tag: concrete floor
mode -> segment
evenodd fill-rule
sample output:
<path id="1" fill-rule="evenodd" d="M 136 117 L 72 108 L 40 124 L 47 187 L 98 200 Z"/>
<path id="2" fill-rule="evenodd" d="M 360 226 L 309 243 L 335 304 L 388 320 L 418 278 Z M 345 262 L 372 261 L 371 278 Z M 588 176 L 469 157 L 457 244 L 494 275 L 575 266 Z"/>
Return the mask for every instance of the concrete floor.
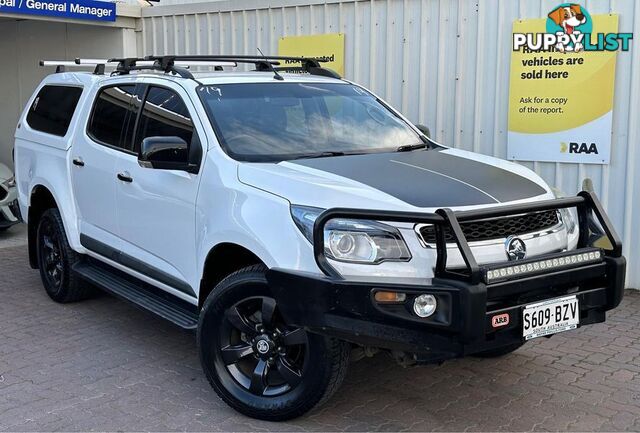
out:
<path id="1" fill-rule="evenodd" d="M 14 246 L 27 245 L 27 229 L 25 224 L 19 224 L 9 228 L 5 231 L 0 231 L 0 248 L 12 247 Z"/>

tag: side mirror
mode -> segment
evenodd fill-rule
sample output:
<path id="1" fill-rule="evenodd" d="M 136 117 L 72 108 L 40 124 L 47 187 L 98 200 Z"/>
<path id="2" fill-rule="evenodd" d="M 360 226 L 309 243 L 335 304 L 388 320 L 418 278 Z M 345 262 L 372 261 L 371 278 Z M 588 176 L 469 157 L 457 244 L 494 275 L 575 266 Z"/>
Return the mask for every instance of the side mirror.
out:
<path id="1" fill-rule="evenodd" d="M 431 138 L 430 131 L 430 130 L 427 126 L 421 125 L 415 125 L 417 129 L 421 131 L 426 137 Z"/>
<path id="2" fill-rule="evenodd" d="M 197 171 L 197 167 L 189 163 L 189 146 L 185 140 L 176 136 L 172 136 L 166 137 L 158 136 L 156 137 L 148 137 L 143 140 L 138 158 L 139 163 L 142 167 L 169 170 L 180 170 L 190 172 Z"/>

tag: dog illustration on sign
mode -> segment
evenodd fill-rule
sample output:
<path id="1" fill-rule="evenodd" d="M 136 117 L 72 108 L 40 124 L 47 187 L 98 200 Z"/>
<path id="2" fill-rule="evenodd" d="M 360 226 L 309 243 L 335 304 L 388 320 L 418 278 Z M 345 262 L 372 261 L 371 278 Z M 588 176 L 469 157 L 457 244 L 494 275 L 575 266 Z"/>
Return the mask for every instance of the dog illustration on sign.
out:
<path id="1" fill-rule="evenodd" d="M 583 13 L 581 5 L 576 4 L 571 4 L 567 5 L 562 5 L 552 11 L 547 16 L 563 29 L 564 33 L 570 36 L 580 34 L 580 31 L 576 30 L 576 27 L 583 25 L 587 22 L 587 16 Z M 582 43 L 575 43 L 573 47 L 558 43 L 555 47 L 561 52 L 569 51 L 580 52 L 584 48 Z"/>

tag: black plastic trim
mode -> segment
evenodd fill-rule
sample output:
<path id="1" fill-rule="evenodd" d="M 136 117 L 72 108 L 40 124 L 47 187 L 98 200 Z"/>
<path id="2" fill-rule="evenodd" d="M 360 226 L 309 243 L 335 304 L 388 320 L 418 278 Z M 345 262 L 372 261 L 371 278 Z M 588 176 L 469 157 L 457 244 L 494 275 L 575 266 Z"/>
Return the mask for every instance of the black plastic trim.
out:
<path id="1" fill-rule="evenodd" d="M 81 233 L 80 240 L 82 246 L 93 252 L 131 269 L 137 272 L 195 298 L 196 296 L 195 292 L 189 284 L 172 276 L 133 257 L 102 242 Z"/>

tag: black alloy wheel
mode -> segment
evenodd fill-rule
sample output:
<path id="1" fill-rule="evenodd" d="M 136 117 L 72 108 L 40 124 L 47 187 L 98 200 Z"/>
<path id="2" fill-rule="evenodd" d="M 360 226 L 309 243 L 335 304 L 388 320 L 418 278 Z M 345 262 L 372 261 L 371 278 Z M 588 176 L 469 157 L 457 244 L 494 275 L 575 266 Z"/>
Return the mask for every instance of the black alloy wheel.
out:
<path id="1" fill-rule="evenodd" d="M 45 211 L 37 223 L 37 260 L 42 282 L 48 295 L 55 301 L 61 303 L 74 302 L 89 297 L 94 294 L 94 289 L 81 280 L 72 270 L 73 265 L 81 260 L 82 256 L 73 250 L 69 245 L 60 213 L 58 209 L 53 208 Z"/>
<path id="2" fill-rule="evenodd" d="M 339 387 L 346 373 L 351 346 L 338 340 L 307 332 L 303 329 L 287 324 L 272 296 L 266 277 L 267 268 L 262 265 L 253 265 L 231 274 L 215 286 L 207 298 L 200 314 L 197 339 L 202 367 L 212 387 L 227 404 L 245 415 L 263 420 L 280 421 L 298 417 L 327 400 Z"/>
<path id="3" fill-rule="evenodd" d="M 42 274 L 45 280 L 46 286 L 59 291 L 63 283 L 64 271 L 64 266 L 62 254 L 62 246 L 59 232 L 54 227 L 52 219 L 45 219 L 40 223 L 39 236 L 39 253 L 41 261 L 40 265 L 42 269 Z"/>
<path id="4" fill-rule="evenodd" d="M 220 328 L 221 358 L 232 377 L 242 386 L 254 395 L 261 396 L 276 396 L 285 393 L 298 385 L 305 370 L 308 351 L 308 339 L 305 331 L 299 328 L 287 327 L 278 313 L 275 300 L 269 297 L 254 297 L 240 301 L 226 311 L 224 324 Z"/>

